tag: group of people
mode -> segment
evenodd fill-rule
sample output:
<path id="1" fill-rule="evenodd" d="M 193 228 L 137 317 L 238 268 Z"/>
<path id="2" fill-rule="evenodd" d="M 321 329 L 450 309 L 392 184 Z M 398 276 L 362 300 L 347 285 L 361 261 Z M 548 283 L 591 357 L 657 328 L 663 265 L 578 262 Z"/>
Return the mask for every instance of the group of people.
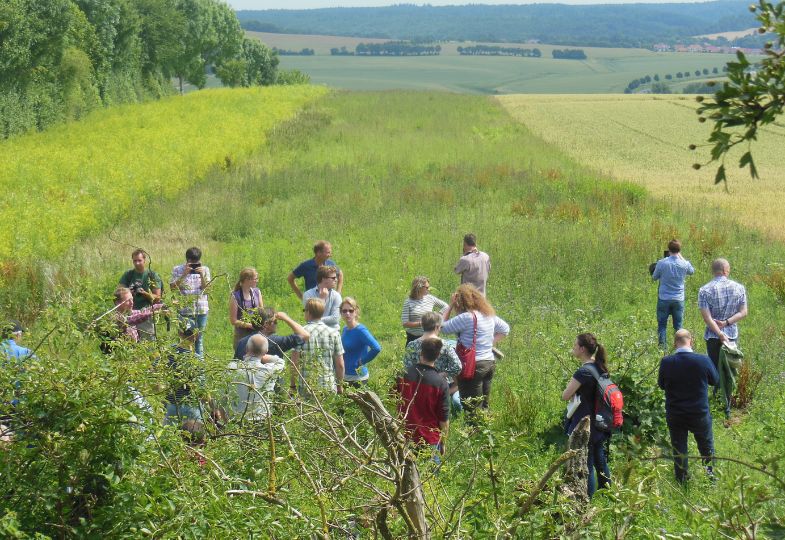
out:
<path id="1" fill-rule="evenodd" d="M 284 312 L 267 307 L 258 285 L 259 273 L 253 268 L 243 268 L 229 298 L 229 321 L 233 329 L 234 360 L 229 364 L 237 389 L 232 409 L 247 419 L 264 419 L 270 414 L 269 393 L 282 384 L 281 374 L 289 357 L 290 392 L 309 397 L 317 390 L 341 394 L 346 386 L 361 387 L 369 380 L 368 365 L 383 349 L 371 331 L 360 321 L 361 307 L 355 298 L 342 296 L 345 276 L 332 258 L 332 245 L 325 240 L 313 245 L 313 256 L 295 267 L 286 279 L 303 304 L 303 325 Z M 413 438 L 426 431 L 443 442 L 445 423 L 449 421 L 449 410 L 466 410 L 471 416 L 477 408 L 487 408 L 495 366 L 495 343 L 510 332 L 509 325 L 497 316 L 484 294 L 490 270 L 490 257 L 478 249 L 474 234 L 464 235 L 463 252 L 454 269 L 462 281 L 447 303 L 431 295 L 428 277 L 415 276 L 409 296 L 403 303 L 401 323 L 406 335 L 406 351 L 397 385 L 402 395 L 401 409 Z M 169 283 L 172 294 L 165 305 L 162 301 L 163 279 L 147 266 L 147 255 L 141 248 L 132 252 L 133 267 L 121 276 L 116 292 L 112 320 L 123 339 L 134 342 L 156 340 L 155 314 L 176 315 L 180 340 L 169 360 L 173 368 L 184 354 L 204 357 L 204 332 L 208 320 L 211 271 L 202 261 L 202 250 L 193 246 L 185 252 L 185 262 L 173 267 Z M 167 420 L 201 420 L 201 414 L 190 404 L 188 384 L 167 395 Z M 447 386 L 437 405 L 432 398 L 423 403 L 424 392 L 404 392 L 404 380 L 414 381 L 414 372 L 421 389 L 434 380 Z M 474 372 L 465 376 L 462 357 L 473 357 Z M 285 323 L 292 332 L 284 337 L 276 333 L 279 320 Z M 455 341 L 439 339 L 440 333 L 457 335 Z"/>
<path id="2" fill-rule="evenodd" d="M 345 275 L 332 259 L 332 245 L 324 240 L 313 245 L 314 256 L 295 267 L 286 279 L 303 304 L 304 324 L 265 305 L 255 268 L 243 268 L 229 299 L 229 320 L 234 332 L 234 356 L 229 365 L 235 390 L 231 406 L 234 413 L 247 420 L 263 420 L 271 414 L 270 394 L 281 387 L 289 353 L 290 392 L 309 398 L 316 390 L 341 394 L 346 386 L 361 387 L 369 380 L 368 365 L 383 349 L 371 331 L 360 322 L 361 310 L 356 298 L 342 296 Z M 485 295 L 491 258 L 478 249 L 474 234 L 464 236 L 463 253 L 453 271 L 461 277 L 461 283 L 447 302 L 431 294 L 429 278 L 417 275 L 402 306 L 401 323 L 407 340 L 401 371 L 395 382 L 401 412 L 409 438 L 422 445 L 433 447 L 437 462 L 444 449 L 451 411 L 465 410 L 471 423 L 479 409 L 487 409 L 499 352 L 494 345 L 511 332 L 508 324 L 496 315 Z M 673 318 L 675 352 L 661 360 L 658 383 L 666 395 L 666 416 L 674 453 L 676 477 L 683 482 L 687 477 L 687 434 L 693 432 L 708 472 L 712 474 L 713 438 L 707 387 L 719 383 L 718 369 L 722 347 L 733 349 L 738 337 L 738 322 L 748 314 L 745 287 L 729 279 L 730 265 L 724 258 L 712 262 L 713 279 L 699 290 L 698 306 L 706 324 L 705 337 L 708 356 L 694 353 L 692 334 L 682 327 L 685 300 L 684 281 L 695 269 L 681 254 L 681 242 L 672 240 L 664 257 L 651 267 L 652 278 L 659 281 L 657 312 L 659 344 L 665 348 L 667 319 Z M 185 252 L 185 262 L 173 267 L 169 283 L 173 295 L 166 308 L 162 302 L 163 282 L 158 274 L 147 267 L 147 254 L 141 249 L 132 252 L 133 267 L 122 275 L 115 293 L 115 307 L 108 312 L 117 333 L 103 349 L 108 353 L 119 340 L 136 342 L 156 339 L 155 313 L 177 316 L 179 341 L 168 357 L 169 366 L 175 369 L 185 356 L 203 358 L 212 279 L 210 269 L 201 262 L 202 251 L 194 246 Z M 563 391 L 561 398 L 578 404 L 571 410 L 565 429 L 569 435 L 584 416 L 594 417 L 599 378 L 609 375 L 606 351 L 593 334 L 581 333 L 576 339 L 571 353 L 581 362 Z M 610 482 L 607 451 L 610 432 L 597 429 L 592 421 L 588 460 L 588 495 Z M 191 399 L 187 380 L 166 395 L 166 419 L 170 422 L 201 422 L 201 406 Z M 3 334 L 2 353 L 11 359 L 33 354 L 18 344 L 24 329 L 16 322 Z M 288 325 L 291 334 L 277 335 L 278 322 Z M 457 336 L 455 341 L 439 338 L 443 333 Z"/>
<path id="3" fill-rule="evenodd" d="M 704 333 L 707 356 L 693 351 L 694 340 L 692 334 L 682 327 L 685 302 L 685 279 L 694 273 L 694 267 L 681 254 L 681 241 L 674 239 L 669 242 L 663 258 L 651 266 L 652 279 L 659 282 L 657 307 L 658 341 L 661 348 L 667 349 L 667 322 L 671 317 L 674 330 L 673 353 L 661 359 L 657 383 L 665 392 L 666 419 L 673 451 L 675 476 L 680 483 L 688 478 L 688 433 L 693 434 L 708 475 L 713 479 L 713 461 L 714 449 L 711 411 L 709 404 L 708 386 L 718 387 L 724 355 L 738 355 L 738 323 L 748 315 L 746 291 L 743 285 L 729 279 L 730 266 L 727 260 L 718 257 L 712 264 L 713 279 L 699 289 L 697 304 L 706 326 Z M 569 436 L 585 416 L 595 417 L 599 377 L 609 375 L 605 349 L 592 333 L 583 333 L 577 336 L 572 353 L 581 363 L 562 392 L 562 400 L 578 403 L 575 409 L 568 407 L 566 430 Z M 610 483 L 607 452 L 610 432 L 597 428 L 596 422 L 591 421 L 588 459 L 588 496 Z M 726 395 L 724 412 L 729 416 L 730 402 Z"/>

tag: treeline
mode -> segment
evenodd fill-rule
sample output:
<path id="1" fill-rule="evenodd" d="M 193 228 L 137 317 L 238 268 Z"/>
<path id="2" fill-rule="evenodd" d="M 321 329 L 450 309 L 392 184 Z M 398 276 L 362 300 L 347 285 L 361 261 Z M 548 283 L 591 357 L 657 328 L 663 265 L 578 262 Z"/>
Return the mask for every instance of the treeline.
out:
<path id="1" fill-rule="evenodd" d="M 430 42 L 453 41 L 524 44 L 532 40 L 566 46 L 645 47 L 672 39 L 756 27 L 756 19 L 739 0 L 721 0 L 700 3 L 588 5 L 542 4 L 514 5 L 478 5 L 442 6 L 402 4 L 372 8 L 331 8 L 296 10 L 239 11 L 238 15 L 244 27 L 250 30 L 300 34 L 323 34 L 395 40 L 418 40 Z"/>
<path id="2" fill-rule="evenodd" d="M 463 47 L 459 46 L 457 50 L 460 55 L 485 56 L 506 56 L 531 57 L 540 58 L 542 55 L 540 49 L 536 48 L 531 49 L 527 48 L 509 47 L 482 45 L 474 45 L 476 46 Z"/>
<path id="3" fill-rule="evenodd" d="M 693 72 L 688 71 L 678 72 L 674 75 L 669 73 L 664 75 L 661 79 L 660 74 L 649 75 L 630 81 L 623 92 L 627 94 L 633 93 L 640 88 L 650 84 L 651 88 L 646 89 L 652 93 L 671 93 L 671 92 L 665 81 L 679 80 L 688 78 L 693 75 L 696 77 L 714 75 L 719 75 L 727 71 L 727 65 L 721 68 L 715 67 L 711 69 L 707 68 L 697 69 Z M 708 87 L 705 83 L 695 83 L 686 86 L 683 93 L 707 93 L 705 92 L 696 92 L 694 88 L 704 89 Z M 690 87 L 690 91 L 686 90 Z"/>
<path id="4" fill-rule="evenodd" d="M 42 129 L 58 121 L 78 118 L 99 107 L 159 97 L 176 91 L 171 83 L 172 78 L 201 87 L 205 86 L 208 69 L 212 69 L 228 85 L 272 84 L 276 78 L 277 56 L 258 41 L 246 39 L 235 14 L 227 4 L 219 0 L 3 0 L 0 4 L 0 137 L 4 138 L 33 129 Z"/>
<path id="5" fill-rule="evenodd" d="M 562 50 L 558 49 L 554 49 L 552 52 L 553 59 L 564 59 L 583 60 L 587 59 L 585 52 L 581 49 L 566 49 Z"/>
<path id="6" fill-rule="evenodd" d="M 311 56 L 315 55 L 315 50 L 311 48 L 304 48 L 298 51 L 294 50 L 281 49 L 274 47 L 271 49 L 280 56 Z"/>
<path id="7" fill-rule="evenodd" d="M 359 43 L 355 49 L 355 54 L 359 56 L 433 56 L 440 55 L 441 51 L 440 45 L 428 45 L 399 41 L 390 41 L 383 43 Z"/>

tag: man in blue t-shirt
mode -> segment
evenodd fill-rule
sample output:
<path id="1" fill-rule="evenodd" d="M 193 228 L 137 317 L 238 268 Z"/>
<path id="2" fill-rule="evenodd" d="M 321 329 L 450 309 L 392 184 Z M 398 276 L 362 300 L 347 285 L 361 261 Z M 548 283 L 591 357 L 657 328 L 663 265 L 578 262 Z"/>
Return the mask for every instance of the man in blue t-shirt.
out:
<path id="1" fill-rule="evenodd" d="M 679 330 L 682 326 L 685 296 L 685 277 L 694 273 L 694 267 L 681 254 L 681 242 L 673 238 L 668 245 L 668 251 L 670 255 L 658 261 L 651 278 L 659 281 L 657 309 L 658 337 L 659 344 L 662 349 L 667 348 L 667 337 L 666 333 L 668 318 L 672 317 L 674 331 Z"/>
<path id="2" fill-rule="evenodd" d="M 710 358 L 706 355 L 694 353 L 692 348 L 693 338 L 687 329 L 679 329 L 675 335 L 675 354 L 662 358 L 659 370 L 658 384 L 665 392 L 666 418 L 674 453 L 675 473 L 677 481 L 683 482 L 687 479 L 688 463 L 688 433 L 692 432 L 709 475 L 713 477 L 712 459 L 714 454 L 712 422 L 708 399 L 708 385 L 717 386 L 719 382 L 719 375 Z"/>
<path id="3" fill-rule="evenodd" d="M 337 284 L 335 288 L 338 293 L 342 292 L 344 275 L 331 258 L 332 254 L 332 248 L 330 243 L 321 239 L 313 247 L 314 257 L 301 263 L 288 275 L 287 279 L 290 286 L 299 299 L 303 300 L 303 290 L 308 290 L 317 286 L 317 271 L 319 267 L 323 265 L 336 267 L 338 279 Z M 295 281 L 300 278 L 304 278 L 304 288 L 301 290 Z"/>

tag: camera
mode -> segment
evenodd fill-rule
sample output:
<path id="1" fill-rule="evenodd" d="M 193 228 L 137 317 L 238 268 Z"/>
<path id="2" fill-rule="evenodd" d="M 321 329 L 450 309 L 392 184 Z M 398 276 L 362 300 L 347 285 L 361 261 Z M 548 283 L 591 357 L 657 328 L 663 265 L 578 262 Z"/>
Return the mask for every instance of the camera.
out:
<path id="1" fill-rule="evenodd" d="M 188 263 L 188 267 L 190 268 L 189 273 L 190 274 L 197 274 L 199 273 L 195 270 L 200 267 L 201 267 L 201 263 L 198 262 L 194 263 Z"/>
<path id="2" fill-rule="evenodd" d="M 144 289 L 142 282 L 137 280 L 129 285 L 128 289 L 129 289 L 134 296 Z"/>

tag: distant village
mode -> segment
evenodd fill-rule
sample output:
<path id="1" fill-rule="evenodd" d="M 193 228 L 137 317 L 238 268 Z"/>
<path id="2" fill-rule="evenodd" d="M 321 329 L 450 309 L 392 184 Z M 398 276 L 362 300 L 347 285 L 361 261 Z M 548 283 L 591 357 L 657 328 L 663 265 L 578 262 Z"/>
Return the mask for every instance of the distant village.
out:
<path id="1" fill-rule="evenodd" d="M 693 53 L 711 53 L 734 54 L 738 51 L 742 52 L 746 55 L 764 55 L 764 50 L 760 48 L 751 48 L 727 46 L 718 46 L 706 44 L 696 44 L 684 45 L 678 44 L 672 45 L 664 43 L 657 43 L 652 46 L 652 50 L 656 52 L 670 52 Z"/>

